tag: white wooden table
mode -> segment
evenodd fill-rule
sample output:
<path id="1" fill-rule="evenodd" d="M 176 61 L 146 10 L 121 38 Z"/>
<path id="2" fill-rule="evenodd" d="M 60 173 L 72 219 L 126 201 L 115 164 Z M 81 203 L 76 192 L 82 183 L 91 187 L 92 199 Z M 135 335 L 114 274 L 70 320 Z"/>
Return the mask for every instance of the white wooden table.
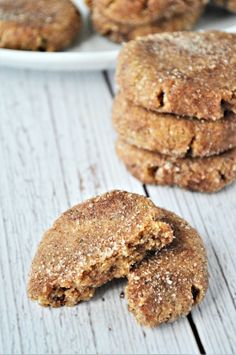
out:
<path id="1" fill-rule="evenodd" d="M 0 73 L 0 266 L 0 353 L 25 354 L 152 354 L 156 353 L 173 354 L 201 353 L 216 354 L 234 354 L 236 350 L 236 183 L 221 192 L 212 195 L 193 193 L 176 188 L 144 186 L 130 176 L 116 156 L 114 148 L 115 134 L 112 128 L 111 111 L 113 88 L 113 73 L 49 73 L 12 70 L 1 68 Z M 31 261 L 42 234 L 62 211 L 86 198 L 116 188 L 148 195 L 159 205 L 175 212 L 187 219 L 201 233 L 207 248 L 209 259 L 210 285 L 205 301 L 186 318 L 174 323 L 154 329 L 141 328 L 128 311 L 126 301 L 120 295 L 125 286 L 125 281 L 115 281 L 98 290 L 94 299 L 72 308 L 52 309 L 43 308 L 28 300 L 26 294 L 27 276 Z"/>

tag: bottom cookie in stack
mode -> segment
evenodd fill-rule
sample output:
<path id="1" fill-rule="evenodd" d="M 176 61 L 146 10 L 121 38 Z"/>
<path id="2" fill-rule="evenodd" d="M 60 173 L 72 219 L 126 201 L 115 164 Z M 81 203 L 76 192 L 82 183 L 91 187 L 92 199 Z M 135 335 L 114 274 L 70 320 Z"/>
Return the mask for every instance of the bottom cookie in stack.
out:
<path id="1" fill-rule="evenodd" d="M 191 158 L 193 157 L 178 158 L 171 156 L 167 156 L 154 152 L 138 148 L 119 139 L 116 147 L 118 156 L 125 164 L 127 168 L 133 175 L 144 183 L 164 185 L 175 185 L 195 191 L 206 192 L 214 192 L 220 190 L 236 179 L 236 148 L 233 149 L 221 154 L 203 158 Z"/>

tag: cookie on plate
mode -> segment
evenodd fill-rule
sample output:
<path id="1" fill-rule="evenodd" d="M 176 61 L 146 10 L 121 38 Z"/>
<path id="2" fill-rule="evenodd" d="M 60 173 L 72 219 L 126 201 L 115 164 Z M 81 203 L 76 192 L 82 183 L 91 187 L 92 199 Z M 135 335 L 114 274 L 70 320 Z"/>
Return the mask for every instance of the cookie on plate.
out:
<path id="1" fill-rule="evenodd" d="M 167 156 L 141 149 L 124 142 L 125 141 L 118 140 L 116 148 L 117 148 L 117 153 L 120 158 L 125 164 L 127 168 L 133 175 L 144 183 L 164 185 L 175 185 L 195 191 L 206 192 L 214 192 L 219 190 L 236 180 L 236 148 L 221 154 L 205 158 L 179 158 Z"/>
<path id="2" fill-rule="evenodd" d="M 118 43 L 131 40 L 140 37 L 155 33 L 164 32 L 170 32 L 184 30 L 188 30 L 192 29 L 196 22 L 199 18 L 204 8 L 197 3 L 185 13 L 178 13 L 167 18 L 163 17 L 157 20 L 150 22 L 146 22 L 142 24 L 138 25 L 133 25 L 129 23 L 122 22 L 122 23 L 115 21 L 105 16 L 101 13 L 97 7 L 94 7 L 92 13 L 92 19 L 93 25 L 96 31 L 105 36 L 111 40 Z"/>
<path id="3" fill-rule="evenodd" d="M 162 113 L 158 113 L 154 111 L 147 110 L 140 106 L 135 105 L 130 101 L 126 99 L 121 92 L 115 99 L 113 106 L 113 124 L 121 139 L 134 146 L 167 155 L 179 157 L 191 156 L 194 157 L 204 157 L 214 155 L 236 147 L 236 114 L 232 113 L 226 114 L 224 118 L 215 122 L 186 117 L 177 116 L 173 114 Z"/>
<path id="4" fill-rule="evenodd" d="M 98 9 L 99 13 L 111 21 L 132 26 L 147 24 L 154 22 L 160 19 L 170 19 L 174 16 L 181 14 L 187 14 L 192 7 L 195 9 L 200 9 L 207 2 L 203 0 L 157 0 L 112 0 L 114 1 L 106 0 L 93 0 L 94 8 Z"/>
<path id="5" fill-rule="evenodd" d="M 81 27 L 81 17 L 78 9 L 74 6 L 70 0 L 16 0 L 0 0 L 0 48 L 20 49 L 24 50 L 43 51 L 55 51 L 63 49 L 69 46 L 76 39 Z"/>
<path id="6" fill-rule="evenodd" d="M 175 237 L 173 242 L 158 253 L 143 261 L 128 274 L 128 285 L 126 289 L 126 294 L 129 309 L 134 315 L 139 323 L 146 326 L 157 326 L 165 322 L 172 322 L 182 316 L 186 316 L 191 311 L 192 307 L 200 303 L 206 295 L 208 284 L 207 258 L 205 249 L 202 241 L 196 230 L 191 227 L 187 222 L 173 213 L 163 210 L 165 221 L 173 227 Z"/>
<path id="7" fill-rule="evenodd" d="M 112 279 L 126 276 L 132 265 L 142 260 L 148 251 L 160 249 L 171 242 L 173 238 L 173 230 L 167 223 L 162 221 L 163 211 L 157 207 L 147 197 L 121 191 L 113 191 L 86 201 L 70 209 L 61 216 L 45 234 L 39 246 L 32 264 L 28 287 L 28 294 L 31 299 L 36 300 L 42 305 L 58 307 L 63 305 L 72 306 L 83 300 L 87 300 L 93 296 L 96 288 Z"/>
<path id="8" fill-rule="evenodd" d="M 182 32 L 157 34 L 138 39 L 125 44 L 120 54 L 117 66 L 117 80 L 121 90 L 130 101 L 145 108 L 159 112 L 171 113 L 208 120 L 215 120 L 223 118 L 228 111 L 236 112 L 236 34 L 214 31 L 208 32 Z"/>

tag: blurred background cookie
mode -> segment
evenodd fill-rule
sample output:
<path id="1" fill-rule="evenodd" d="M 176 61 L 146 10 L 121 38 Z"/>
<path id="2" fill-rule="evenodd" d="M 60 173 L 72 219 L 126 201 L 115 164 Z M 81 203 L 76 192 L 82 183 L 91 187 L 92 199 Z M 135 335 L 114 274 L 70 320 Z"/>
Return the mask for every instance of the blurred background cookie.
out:
<path id="1" fill-rule="evenodd" d="M 86 1 L 91 9 L 91 15 L 94 28 L 101 34 L 116 42 L 128 41 L 137 37 L 159 32 L 171 31 L 188 30 L 194 26 L 201 14 L 206 4 L 206 0 L 188 1 L 177 0 L 173 1 L 153 0 L 148 2 L 140 0 L 131 1 L 117 0 L 111 2 L 107 0 L 95 0 L 91 1 Z"/>
<path id="2" fill-rule="evenodd" d="M 77 8 L 68 0 L 16 0 L 0 0 L 0 48 L 18 49 L 40 51 L 55 51 L 63 49 L 69 46 L 76 39 L 81 27 L 81 17 Z"/>
<path id="3" fill-rule="evenodd" d="M 213 3 L 230 11 L 236 13 L 236 0 L 213 0 Z"/>

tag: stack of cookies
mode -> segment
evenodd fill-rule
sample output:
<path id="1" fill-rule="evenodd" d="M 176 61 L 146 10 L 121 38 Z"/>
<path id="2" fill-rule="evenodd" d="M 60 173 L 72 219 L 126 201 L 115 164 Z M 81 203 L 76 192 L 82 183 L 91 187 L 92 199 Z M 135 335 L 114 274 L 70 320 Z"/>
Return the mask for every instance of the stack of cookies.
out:
<path id="1" fill-rule="evenodd" d="M 152 0 L 148 1 L 142 0 L 117 0 L 113 1 L 107 0 L 85 0 L 91 10 L 93 26 L 101 34 L 116 42 L 126 41 L 153 33 L 169 31 L 188 30 L 192 28 L 199 18 L 206 4 L 207 0 Z"/>
<path id="2" fill-rule="evenodd" d="M 222 32 L 213 31 L 200 33 L 183 32 L 169 33 L 152 35 L 130 42 L 124 46 L 119 58 L 117 70 L 117 79 L 120 89 L 114 103 L 113 114 L 114 125 L 119 135 L 117 146 L 117 153 L 130 172 L 144 183 L 167 185 L 175 185 L 192 190 L 210 192 L 219 190 L 236 179 L 236 35 Z"/>

